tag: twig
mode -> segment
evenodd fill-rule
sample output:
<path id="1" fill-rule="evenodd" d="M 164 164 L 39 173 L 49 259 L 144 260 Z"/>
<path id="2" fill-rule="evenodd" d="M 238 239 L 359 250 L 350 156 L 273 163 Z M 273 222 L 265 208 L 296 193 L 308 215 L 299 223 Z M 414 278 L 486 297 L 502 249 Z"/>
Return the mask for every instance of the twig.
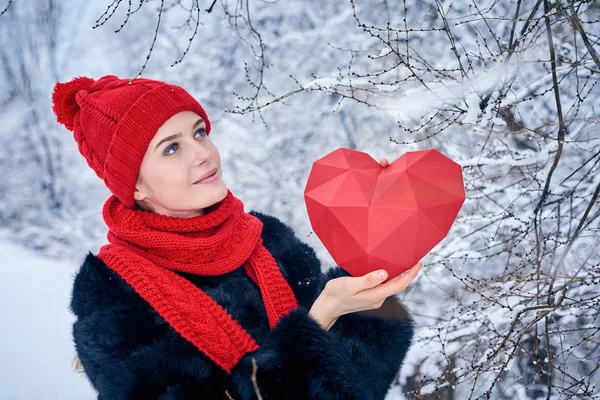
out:
<path id="1" fill-rule="evenodd" d="M 0 13 L 0 17 L 6 13 L 11 5 L 13 1 L 14 0 L 9 0 L 9 1 L 5 9 Z"/>
<path id="2" fill-rule="evenodd" d="M 560 97 L 560 93 L 558 85 L 558 80 L 556 70 L 556 60 L 550 21 L 548 14 L 550 12 L 549 7 L 548 0 L 544 0 L 545 19 L 551 59 L 551 64 L 553 84 L 558 117 L 559 121 L 558 140 L 558 147 L 553 164 L 550 169 L 542 194 L 539 201 L 534 210 L 534 216 L 536 216 L 541 209 L 546 199 L 553 174 L 561 157 L 565 132 L 565 128 Z"/>
<path id="3" fill-rule="evenodd" d="M 573 22 L 583 41 L 586 47 L 599 69 L 600 69 L 600 60 L 595 50 L 589 40 L 573 6 L 572 0 L 569 0 L 569 7 L 572 13 L 571 13 L 570 17 Z"/>

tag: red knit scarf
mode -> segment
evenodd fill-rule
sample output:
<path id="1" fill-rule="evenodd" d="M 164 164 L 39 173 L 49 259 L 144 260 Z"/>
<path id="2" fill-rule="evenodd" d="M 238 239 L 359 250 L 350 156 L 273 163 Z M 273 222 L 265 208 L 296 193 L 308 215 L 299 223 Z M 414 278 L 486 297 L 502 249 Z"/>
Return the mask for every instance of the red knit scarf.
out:
<path id="1" fill-rule="evenodd" d="M 202 290 L 173 271 L 179 271 L 206 276 L 217 276 L 231 272 L 243 265 L 245 273 L 259 286 L 268 317 L 270 328 L 274 329 L 281 317 L 298 307 L 294 293 L 280 271 L 273 257 L 262 244 L 261 233 L 263 225 L 259 219 L 245 212 L 241 201 L 229 191 L 226 198 L 210 208 L 210 212 L 193 218 L 176 218 L 145 211 L 130 209 L 113 196 L 108 199 L 103 208 L 103 216 L 109 229 L 108 238 L 110 243 L 101 248 L 98 257 L 120 276 L 165 319 L 170 326 L 228 373 L 246 353 L 256 350 L 259 346 L 252 337 L 220 306 Z"/>

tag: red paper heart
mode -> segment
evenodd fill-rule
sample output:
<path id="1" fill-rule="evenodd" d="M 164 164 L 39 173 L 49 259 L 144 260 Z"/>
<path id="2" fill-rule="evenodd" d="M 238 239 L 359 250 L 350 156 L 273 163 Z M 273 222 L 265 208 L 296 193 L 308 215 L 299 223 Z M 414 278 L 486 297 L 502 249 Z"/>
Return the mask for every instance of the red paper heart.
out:
<path id="1" fill-rule="evenodd" d="M 304 192 L 305 202 L 312 227 L 337 264 L 353 276 L 360 276 L 378 269 L 386 269 L 390 279 L 411 268 L 446 236 L 465 199 L 464 185 L 461 166 L 434 149 L 406 153 L 384 168 L 368 154 L 350 149 L 340 148 L 314 162 Z"/>

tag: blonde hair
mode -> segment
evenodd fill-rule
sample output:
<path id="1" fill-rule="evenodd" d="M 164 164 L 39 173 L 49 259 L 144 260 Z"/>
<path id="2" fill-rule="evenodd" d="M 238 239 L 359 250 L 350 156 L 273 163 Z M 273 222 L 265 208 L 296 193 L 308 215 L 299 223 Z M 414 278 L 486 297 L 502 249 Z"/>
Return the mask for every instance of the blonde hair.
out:
<path id="1" fill-rule="evenodd" d="M 73 372 L 74 371 L 78 373 L 85 373 L 85 371 L 82 364 L 80 359 L 78 355 L 76 355 L 73 360 L 72 365 Z"/>

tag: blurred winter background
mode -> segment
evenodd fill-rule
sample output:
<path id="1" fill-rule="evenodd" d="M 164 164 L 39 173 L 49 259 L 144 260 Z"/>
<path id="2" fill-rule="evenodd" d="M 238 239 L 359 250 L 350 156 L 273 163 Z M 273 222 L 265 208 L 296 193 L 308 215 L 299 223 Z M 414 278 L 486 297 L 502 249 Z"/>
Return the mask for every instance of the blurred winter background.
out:
<path id="1" fill-rule="evenodd" d="M 276 215 L 295 229 L 298 236 L 316 249 L 326 269 L 335 264 L 310 228 L 302 193 L 313 161 L 337 148 L 348 147 L 391 161 L 408 151 L 434 147 L 462 165 L 468 198 L 448 236 L 423 261 L 425 266 L 416 282 L 401 296 L 418 323 L 418 336 L 387 399 L 591 399 L 600 397 L 599 268 L 600 113 L 600 2 L 596 0 L 376 0 L 332 1 L 298 0 L 106 1 L 0 0 L 0 313 L 3 323 L 0 345 L 0 399 L 95 399 L 84 375 L 72 371 L 71 315 L 67 309 L 73 275 L 87 251 L 96 252 L 106 239 L 100 208 L 109 194 L 79 154 L 71 134 L 55 122 L 50 100 L 54 83 L 83 75 L 97 78 L 106 74 L 155 78 L 183 85 L 206 107 L 213 124 L 212 137 L 222 154 L 225 182 L 247 207 Z"/>

